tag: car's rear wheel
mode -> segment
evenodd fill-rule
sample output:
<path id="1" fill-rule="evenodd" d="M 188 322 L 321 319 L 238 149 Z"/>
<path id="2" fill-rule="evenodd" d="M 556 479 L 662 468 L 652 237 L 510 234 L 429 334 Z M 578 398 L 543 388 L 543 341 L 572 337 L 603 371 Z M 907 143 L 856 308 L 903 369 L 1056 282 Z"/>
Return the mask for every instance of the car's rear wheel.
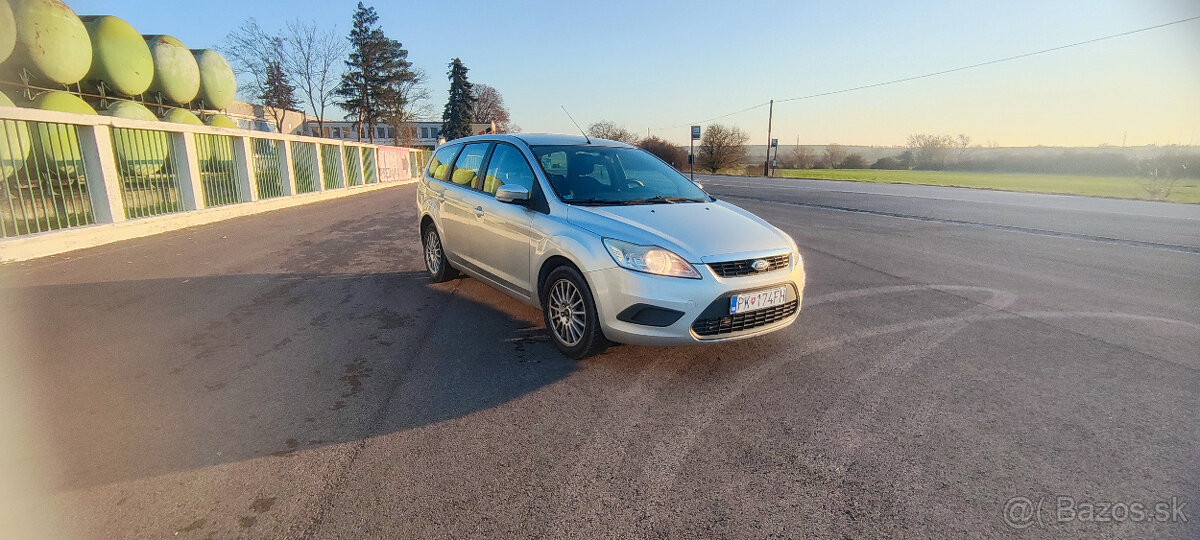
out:
<path id="1" fill-rule="evenodd" d="M 422 233 L 423 257 L 431 281 L 435 283 L 442 282 L 455 277 L 456 273 L 446 258 L 445 251 L 436 227 L 432 223 L 428 223 Z"/>
<path id="2" fill-rule="evenodd" d="M 555 345 L 564 355 L 574 359 L 581 359 L 602 352 L 609 344 L 600 328 L 597 312 L 591 293 L 582 275 L 575 269 L 569 266 L 560 266 L 552 271 L 546 278 L 541 292 L 542 306 L 545 323 Z"/>

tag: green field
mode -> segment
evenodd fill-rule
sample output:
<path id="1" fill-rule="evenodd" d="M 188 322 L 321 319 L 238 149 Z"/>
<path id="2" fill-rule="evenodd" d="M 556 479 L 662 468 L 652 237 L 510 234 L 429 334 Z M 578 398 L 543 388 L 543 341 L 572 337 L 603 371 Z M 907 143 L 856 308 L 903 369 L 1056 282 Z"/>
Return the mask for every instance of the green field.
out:
<path id="1" fill-rule="evenodd" d="M 985 173 L 946 171 L 823 169 L 779 169 L 775 175 L 785 177 L 861 181 L 865 182 L 911 184 L 964 187 L 1014 191 L 1067 194 L 1130 199 L 1154 200 L 1147 188 L 1149 180 L 1144 178 L 1000 173 Z M 1162 200 L 1184 203 L 1200 203 L 1200 179 L 1184 178 L 1175 182 L 1169 196 Z"/>

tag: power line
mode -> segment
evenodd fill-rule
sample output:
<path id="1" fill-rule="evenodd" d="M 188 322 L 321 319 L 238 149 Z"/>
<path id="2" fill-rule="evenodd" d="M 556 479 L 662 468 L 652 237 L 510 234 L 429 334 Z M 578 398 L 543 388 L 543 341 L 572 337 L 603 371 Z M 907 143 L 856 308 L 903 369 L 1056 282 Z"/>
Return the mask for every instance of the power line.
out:
<path id="1" fill-rule="evenodd" d="M 785 102 L 814 98 L 912 81 L 966 70 L 1020 59 L 1084 45 L 1139 33 L 1199 19 L 1200 15 L 1192 17 L 1158 25 L 1092 39 L 1042 50 L 973 64 L 936 72 L 850 88 L 816 94 L 783 99 L 776 101 Z"/>
<path id="2" fill-rule="evenodd" d="M 719 119 L 749 111 L 769 105 L 769 102 L 764 102 L 759 104 L 737 111 L 718 116 L 697 122 L 668 127 L 654 128 L 655 130 L 668 129 L 689 126 L 689 125 L 704 124 Z"/>
<path id="3" fill-rule="evenodd" d="M 1041 50 L 977 63 L 945 70 L 897 79 L 837 90 L 777 100 L 775 102 L 788 102 L 816 98 L 913 81 L 1011 61 L 1122 37 L 1158 29 L 1200 19 L 1200 15 L 1151 26 Z M 754 106 L 694 123 L 701 124 L 767 106 L 769 102 L 764 102 Z M 686 126 L 692 124 L 661 127 L 653 130 L 671 129 Z"/>

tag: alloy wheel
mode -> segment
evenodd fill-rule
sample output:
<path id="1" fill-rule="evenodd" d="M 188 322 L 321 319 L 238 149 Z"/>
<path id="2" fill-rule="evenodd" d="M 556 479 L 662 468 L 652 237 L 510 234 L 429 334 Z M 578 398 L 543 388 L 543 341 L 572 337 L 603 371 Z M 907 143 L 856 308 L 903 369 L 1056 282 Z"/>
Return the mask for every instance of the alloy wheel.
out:
<path id="1" fill-rule="evenodd" d="M 441 270 L 442 260 L 442 247 L 439 236 L 434 228 L 430 227 L 425 236 L 425 261 L 428 269 L 431 274 L 436 274 Z"/>
<path id="2" fill-rule="evenodd" d="M 570 347 L 578 344 L 583 338 L 586 325 L 586 313 L 584 301 L 581 293 L 574 283 L 566 279 L 560 279 L 552 286 L 549 298 L 550 318 L 553 334 L 564 344 Z"/>

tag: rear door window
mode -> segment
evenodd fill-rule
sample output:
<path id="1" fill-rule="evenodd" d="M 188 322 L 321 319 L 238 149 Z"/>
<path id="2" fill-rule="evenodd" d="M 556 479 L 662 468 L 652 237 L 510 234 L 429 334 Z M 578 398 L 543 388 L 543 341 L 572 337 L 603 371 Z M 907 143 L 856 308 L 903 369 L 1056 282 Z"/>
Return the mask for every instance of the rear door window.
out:
<path id="1" fill-rule="evenodd" d="M 443 181 L 447 181 L 450 176 L 451 164 L 455 155 L 462 146 L 457 145 L 442 147 L 434 155 L 430 161 L 427 171 L 427 175 L 435 179 Z"/>
<path id="2" fill-rule="evenodd" d="M 473 187 L 478 176 L 490 143 L 467 144 L 456 160 L 451 177 L 451 182 L 469 188 Z"/>

